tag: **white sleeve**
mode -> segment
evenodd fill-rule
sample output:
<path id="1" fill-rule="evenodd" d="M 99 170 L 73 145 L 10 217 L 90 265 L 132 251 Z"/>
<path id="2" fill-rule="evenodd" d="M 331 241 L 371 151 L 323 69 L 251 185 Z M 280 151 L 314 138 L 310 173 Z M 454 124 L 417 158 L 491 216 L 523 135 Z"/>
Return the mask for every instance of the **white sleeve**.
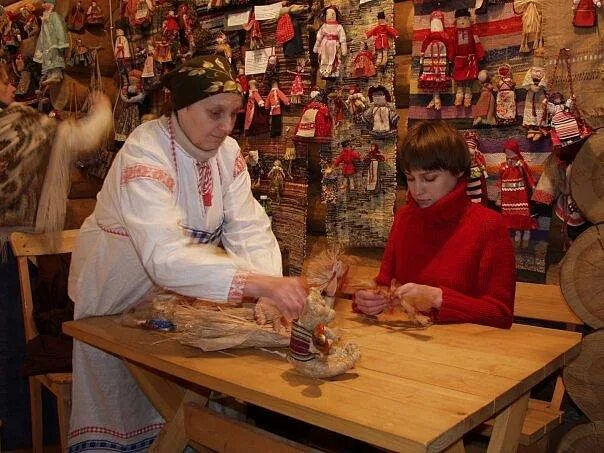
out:
<path id="1" fill-rule="evenodd" d="M 171 176 L 160 166 L 146 166 L 152 170 L 146 176 L 139 172 L 135 177 L 129 178 L 122 173 L 119 205 L 123 223 L 142 264 L 150 277 L 156 284 L 184 295 L 203 298 L 217 301 L 240 300 L 247 273 L 238 270 L 233 260 L 216 247 L 206 244 L 192 243 L 184 234 L 178 224 L 179 219 L 183 218 L 183 214 L 177 206 L 172 193 L 174 182 Z"/>
<path id="2" fill-rule="evenodd" d="M 224 221 L 222 239 L 223 246 L 234 259 L 244 261 L 241 265 L 258 273 L 281 276 L 282 272 L 281 253 L 276 239 L 271 228 L 271 223 L 265 211 L 252 195 L 250 177 L 248 171 L 242 171 L 226 189 L 224 197 Z"/>

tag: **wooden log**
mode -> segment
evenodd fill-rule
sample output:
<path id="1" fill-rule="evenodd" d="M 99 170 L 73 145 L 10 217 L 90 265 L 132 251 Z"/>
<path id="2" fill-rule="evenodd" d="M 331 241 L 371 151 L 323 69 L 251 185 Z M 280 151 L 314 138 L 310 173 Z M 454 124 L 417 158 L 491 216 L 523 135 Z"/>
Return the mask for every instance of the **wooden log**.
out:
<path id="1" fill-rule="evenodd" d="M 556 453 L 581 453 L 602 451 L 604 444 L 604 422 L 600 421 L 599 422 L 583 424 L 575 427 L 567 433 L 561 440 Z"/>
<path id="2" fill-rule="evenodd" d="M 565 367 L 563 373 L 564 383 L 568 393 L 571 398 L 590 420 L 595 421 L 604 421 L 604 330 L 598 330 L 584 337 L 581 352 L 575 360 Z"/>
<path id="3" fill-rule="evenodd" d="M 571 183 L 571 193 L 581 212 L 591 223 L 598 223 L 604 221 L 604 134 L 596 134 L 584 144 L 573 162 L 570 179 Z"/>
<path id="4" fill-rule="evenodd" d="M 394 4 L 394 26 L 400 35 L 396 40 L 395 46 L 397 55 L 407 54 L 411 54 L 412 48 L 413 21 L 414 13 L 413 1 L 407 0 Z"/>
<path id="5" fill-rule="evenodd" d="M 567 302 L 575 313 L 587 324 L 596 330 L 604 326 L 604 224 L 592 226 L 578 237 L 573 243 L 562 262 L 560 284 L 562 291 Z"/>
<path id="6" fill-rule="evenodd" d="M 397 108 L 409 108 L 410 79 L 411 75 L 411 55 L 397 55 L 394 60 L 395 66 L 395 72 L 396 76 L 394 82 L 394 94 Z"/>

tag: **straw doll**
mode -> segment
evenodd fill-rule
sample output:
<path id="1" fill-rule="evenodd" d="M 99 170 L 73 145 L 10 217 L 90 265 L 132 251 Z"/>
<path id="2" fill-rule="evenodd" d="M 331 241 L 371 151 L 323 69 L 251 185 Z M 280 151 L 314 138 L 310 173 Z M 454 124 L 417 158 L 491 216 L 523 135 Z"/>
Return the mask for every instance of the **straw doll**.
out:
<path id="1" fill-rule="evenodd" d="M 42 65 L 42 69 L 43 79 L 41 83 L 44 85 L 56 83 L 60 83 L 63 78 L 63 70 L 65 67 L 64 50 L 69 47 L 67 40 L 67 32 L 65 23 L 61 16 L 54 10 L 55 0 L 46 0 L 43 4 L 44 12 L 42 17 L 40 34 L 37 41 L 33 60 Z"/>
<path id="2" fill-rule="evenodd" d="M 365 33 L 367 38 L 374 37 L 374 45 L 376 57 L 376 66 L 383 70 L 387 64 L 388 58 L 388 53 L 390 49 L 390 39 L 396 39 L 399 35 L 395 28 L 392 27 L 386 23 L 386 17 L 384 12 L 380 11 L 377 15 L 378 23 Z"/>
<path id="3" fill-rule="evenodd" d="M 523 26 L 522 37 L 522 41 L 519 52 L 525 53 L 530 51 L 528 44 L 532 39 L 533 43 L 533 49 L 537 49 L 543 46 L 542 27 L 542 16 L 543 0 L 514 0 L 513 5 L 514 12 L 517 14 L 522 14 L 522 22 Z"/>
<path id="4" fill-rule="evenodd" d="M 346 34 L 343 27 L 340 23 L 341 17 L 338 9 L 333 6 L 329 6 L 324 9 L 323 15 L 324 19 L 324 23 L 318 31 L 314 47 L 313 52 L 319 55 L 319 72 L 323 78 L 335 78 L 339 76 L 342 62 L 342 57 L 347 55 L 347 41 Z"/>
<path id="5" fill-rule="evenodd" d="M 170 10 L 167 15 L 166 19 L 162 22 L 162 34 L 165 41 L 170 42 L 176 40 L 179 36 L 180 27 L 174 11 Z"/>
<path id="6" fill-rule="evenodd" d="M 542 60 L 543 52 L 538 49 L 535 52 L 535 59 L 532 67 L 529 68 L 522 83 L 522 87 L 526 89 L 526 95 L 523 116 L 523 126 L 528 127 L 527 135 L 527 139 L 536 141 L 543 137 L 544 102 L 546 97 L 547 84 L 546 71 L 542 65 L 538 65 Z"/>
<path id="7" fill-rule="evenodd" d="M 280 160 L 274 160 L 273 166 L 267 175 L 270 180 L 270 188 L 269 190 L 271 195 L 277 204 L 279 204 L 281 200 L 281 195 L 284 188 L 285 180 L 285 174 Z"/>

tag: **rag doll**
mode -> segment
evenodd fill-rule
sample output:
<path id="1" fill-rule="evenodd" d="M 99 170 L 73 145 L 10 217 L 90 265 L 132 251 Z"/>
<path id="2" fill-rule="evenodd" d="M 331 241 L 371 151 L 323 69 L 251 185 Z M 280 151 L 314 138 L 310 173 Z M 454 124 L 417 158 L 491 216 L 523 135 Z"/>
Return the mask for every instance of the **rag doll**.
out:
<path id="1" fill-rule="evenodd" d="M 40 34 L 37 41 L 33 60 L 38 63 L 41 63 L 43 78 L 41 82 L 44 85 L 60 83 L 63 78 L 63 69 L 65 68 L 64 51 L 68 48 L 66 24 L 63 19 L 58 13 L 54 11 L 55 0 L 46 0 L 43 4 L 44 11 L 42 17 Z"/>
<path id="2" fill-rule="evenodd" d="M 526 95 L 523 116 L 523 126 L 528 128 L 527 135 L 527 139 L 536 141 L 544 136 L 543 124 L 544 116 L 544 103 L 546 96 L 547 84 L 546 71 L 543 65 L 543 53 L 542 48 L 536 50 L 533 66 L 528 69 L 521 86 L 526 89 Z"/>
<path id="3" fill-rule="evenodd" d="M 141 123 L 140 110 L 140 106 L 145 98 L 145 92 L 142 87 L 141 80 L 142 74 L 140 70 L 134 69 L 128 72 L 128 84 L 121 89 L 117 107 L 116 108 L 115 135 L 115 140 L 121 142 L 125 141 L 130 133 Z"/>
<path id="4" fill-rule="evenodd" d="M 93 57 L 91 52 L 87 46 L 83 44 L 82 39 L 77 38 L 75 47 L 71 51 L 71 56 L 69 60 L 69 66 L 81 66 L 86 67 L 90 66 L 93 62 Z"/>
<path id="5" fill-rule="evenodd" d="M 101 9 L 95 0 L 93 0 L 86 13 L 86 24 L 93 26 L 103 25 L 105 20 Z"/>
<path id="6" fill-rule="evenodd" d="M 283 1 L 279 13 L 279 17 L 277 21 L 276 36 L 276 42 L 283 46 L 283 52 L 286 58 L 293 58 L 298 56 L 303 53 L 304 49 L 302 41 L 302 36 L 299 22 L 297 16 L 309 10 L 309 7 L 305 5 L 290 5 L 288 1 Z"/>
<path id="7" fill-rule="evenodd" d="M 356 121 L 362 121 L 362 114 L 369 104 L 368 100 L 363 93 L 362 93 L 357 85 L 352 85 L 354 86 L 349 87 L 348 96 L 345 103 L 352 118 Z"/>
<path id="8" fill-rule="evenodd" d="M 176 40 L 179 36 L 180 27 L 174 11 L 168 11 L 166 19 L 162 22 L 162 31 L 163 39 L 171 44 L 172 41 Z"/>
<path id="9" fill-rule="evenodd" d="M 363 162 L 368 165 L 368 170 L 366 184 L 366 190 L 370 192 L 378 193 L 381 189 L 380 163 L 385 161 L 385 156 L 380 151 L 378 145 L 374 143 L 371 148 L 371 149 L 364 158 Z"/>
<path id="10" fill-rule="evenodd" d="M 368 30 L 365 34 L 367 38 L 374 37 L 374 45 L 376 57 L 376 63 L 377 67 L 383 70 L 387 64 L 388 58 L 388 53 L 390 49 L 390 39 L 396 39 L 399 35 L 395 28 L 387 24 L 385 13 L 381 10 L 377 15 L 378 23 Z"/>
<path id="11" fill-rule="evenodd" d="M 464 138 L 468 147 L 471 159 L 470 166 L 470 173 L 468 179 L 466 192 L 471 201 L 475 203 L 481 203 L 487 206 L 488 198 L 486 180 L 488 176 L 486 169 L 486 161 L 483 155 L 479 150 L 479 136 L 477 132 L 473 131 L 466 131 L 464 134 Z"/>
<path id="12" fill-rule="evenodd" d="M 589 28 L 597 26 L 597 8 L 601 8 L 602 5 L 601 0 L 573 0 L 573 26 L 581 28 Z"/>
<path id="13" fill-rule="evenodd" d="M 367 78 L 372 77 L 376 75 L 376 70 L 374 61 L 375 59 L 374 54 L 369 50 L 366 42 L 363 42 L 359 51 L 355 56 L 353 62 L 352 74 L 351 75 L 352 77 L 363 78 Z"/>
<path id="14" fill-rule="evenodd" d="M 365 122 L 370 128 L 370 134 L 377 138 L 385 138 L 396 134 L 399 116 L 395 108 L 391 103 L 391 96 L 387 89 L 381 85 L 369 87 L 368 94 L 370 104 L 363 114 L 363 118 Z"/>
<path id="15" fill-rule="evenodd" d="M 271 89 L 267 95 L 264 103 L 266 108 L 269 109 L 270 123 L 270 137 L 276 137 L 281 136 L 282 122 L 282 111 L 281 104 L 288 106 L 290 102 L 286 95 L 281 91 L 277 80 L 273 80 L 271 84 Z"/>
<path id="16" fill-rule="evenodd" d="M 243 29 L 248 33 L 249 39 L 249 50 L 256 50 L 264 47 L 260 22 L 255 18 L 255 13 L 252 11 L 250 14 L 248 22 L 244 26 L 243 24 Z"/>
<path id="17" fill-rule="evenodd" d="M 317 90 L 313 90 L 310 95 L 311 101 L 307 104 L 301 117 L 296 127 L 295 136 L 302 138 L 327 139 L 331 137 L 332 133 L 332 121 L 329 109 L 325 101 L 324 94 Z"/>
<path id="18" fill-rule="evenodd" d="M 75 5 L 73 5 L 69 13 L 66 18 L 66 24 L 68 29 L 72 31 L 77 32 L 81 31 L 84 27 L 86 23 L 86 16 L 82 2 L 78 0 Z"/>
<path id="19" fill-rule="evenodd" d="M 515 86 L 516 84 L 513 78 L 510 64 L 504 64 L 498 68 L 498 76 L 496 84 L 498 90 L 496 98 L 496 119 L 498 125 L 511 125 L 516 123 L 516 107 Z"/>
<path id="20" fill-rule="evenodd" d="M 273 166 L 267 175 L 270 180 L 270 193 L 273 198 L 278 205 L 281 200 L 281 195 L 284 188 L 285 180 L 285 174 L 280 161 L 278 159 L 274 161 Z"/>
<path id="21" fill-rule="evenodd" d="M 453 45 L 453 52 L 452 59 L 454 63 L 453 68 L 453 78 L 457 85 L 454 105 L 458 107 L 462 105 L 467 108 L 471 107 L 472 101 L 472 95 L 471 86 L 473 81 L 477 79 L 479 68 L 477 64 L 485 58 L 485 52 L 473 27 L 468 9 L 455 10 L 455 27 Z"/>
<path id="22" fill-rule="evenodd" d="M 254 78 L 248 81 L 249 87 L 244 126 L 245 135 L 254 135 L 268 132 L 269 128 L 269 123 L 264 101 L 260 95 L 257 86 L 257 82 Z"/>
<path id="23" fill-rule="evenodd" d="M 304 86 L 302 78 L 305 74 L 306 58 L 297 58 L 296 71 L 286 71 L 289 73 L 295 75 L 291 86 L 289 99 L 292 104 L 300 104 L 302 101 L 302 97 L 304 94 Z"/>
<path id="24" fill-rule="evenodd" d="M 23 29 L 27 35 L 28 38 L 34 38 L 38 36 L 40 29 L 37 17 L 35 13 L 35 6 L 29 2 L 28 4 L 21 8 L 21 20 L 23 25 Z M 82 17 L 82 28 L 83 26 L 83 15 Z"/>
<path id="25" fill-rule="evenodd" d="M 318 31 L 314 47 L 313 52 L 319 55 L 319 72 L 323 78 L 335 78 L 339 76 L 342 63 L 342 57 L 347 56 L 347 40 L 345 31 L 341 23 L 341 17 L 338 9 L 334 6 L 329 6 L 324 9 L 323 15 L 324 19 L 324 23 Z"/>
<path id="26" fill-rule="evenodd" d="M 482 124 L 487 125 L 494 125 L 498 123 L 495 114 L 495 99 L 493 94 L 494 88 L 488 70 L 481 70 L 478 75 L 478 80 L 482 83 L 480 96 L 477 102 L 473 107 L 473 118 L 474 116 L 473 124 L 474 126 Z"/>
<path id="27" fill-rule="evenodd" d="M 341 166 L 341 171 L 343 179 L 340 189 L 348 191 L 349 190 L 355 190 L 354 176 L 356 173 L 355 162 L 362 160 L 359 152 L 350 147 L 350 140 L 345 140 L 341 142 L 342 149 L 340 153 L 333 162 L 333 166 L 336 167 Z"/>
<path id="28" fill-rule="evenodd" d="M 120 28 L 116 28 L 116 37 L 114 49 L 114 56 L 117 61 L 124 60 L 131 60 L 131 50 L 129 42 L 125 35 L 124 30 Z"/>

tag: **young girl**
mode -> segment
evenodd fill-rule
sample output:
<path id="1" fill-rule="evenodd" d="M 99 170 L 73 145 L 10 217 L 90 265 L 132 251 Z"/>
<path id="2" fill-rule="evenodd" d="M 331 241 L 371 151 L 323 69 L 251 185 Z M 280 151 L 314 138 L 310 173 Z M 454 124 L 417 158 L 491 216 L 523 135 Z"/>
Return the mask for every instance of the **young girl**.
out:
<path id="1" fill-rule="evenodd" d="M 409 184 L 408 203 L 396 213 L 379 273 L 376 279 L 378 285 L 389 286 L 394 278 L 398 286 L 394 294 L 422 312 L 432 312 L 436 322 L 466 322 L 508 328 L 512 323 L 515 288 L 515 262 L 512 244 L 502 217 L 497 213 L 477 203 L 471 203 L 466 193 L 467 176 L 470 164 L 470 156 L 464 139 L 454 128 L 443 122 L 420 122 L 409 131 L 402 144 L 402 164 Z M 389 300 L 380 289 L 359 290 L 355 296 L 356 309 L 366 314 L 375 315 L 389 307 Z"/>

